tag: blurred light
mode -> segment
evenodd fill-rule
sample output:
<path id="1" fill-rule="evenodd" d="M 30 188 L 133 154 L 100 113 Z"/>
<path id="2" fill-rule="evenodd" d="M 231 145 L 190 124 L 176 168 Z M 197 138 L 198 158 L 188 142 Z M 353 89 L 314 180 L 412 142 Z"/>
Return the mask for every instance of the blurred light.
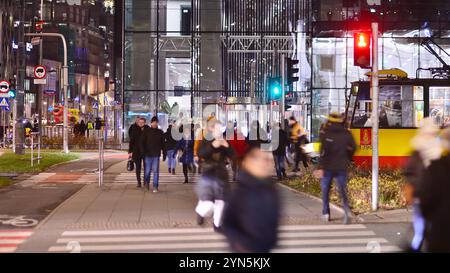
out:
<path id="1" fill-rule="evenodd" d="M 372 8 L 370 10 L 371 13 L 375 13 L 376 11 L 376 9 Z"/>

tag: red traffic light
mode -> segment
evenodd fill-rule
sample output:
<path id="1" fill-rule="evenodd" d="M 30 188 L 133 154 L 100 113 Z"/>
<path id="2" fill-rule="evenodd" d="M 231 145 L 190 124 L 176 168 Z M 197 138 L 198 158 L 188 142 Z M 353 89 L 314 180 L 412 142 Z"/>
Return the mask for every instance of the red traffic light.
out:
<path id="1" fill-rule="evenodd" d="M 36 31 L 42 31 L 43 27 L 45 22 L 43 21 L 38 21 L 40 22 L 36 22 L 35 27 Z"/>
<path id="2" fill-rule="evenodd" d="M 355 66 L 359 66 L 363 68 L 369 68 L 371 65 L 371 52 L 370 37 L 370 33 L 366 32 L 361 32 L 359 33 L 355 33 L 354 36 L 354 64 Z"/>

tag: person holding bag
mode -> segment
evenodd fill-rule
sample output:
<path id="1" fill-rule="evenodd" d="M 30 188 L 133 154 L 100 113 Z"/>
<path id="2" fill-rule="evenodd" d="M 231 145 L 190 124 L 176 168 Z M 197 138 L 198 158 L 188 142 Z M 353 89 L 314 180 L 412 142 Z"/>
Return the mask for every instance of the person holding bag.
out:
<path id="1" fill-rule="evenodd" d="M 143 163 L 145 170 L 144 157 L 144 148 L 143 144 L 144 138 L 144 132 L 146 128 L 150 127 L 144 123 L 146 123 L 146 119 L 141 117 L 136 120 L 135 124 L 133 124 L 129 131 L 129 135 L 130 139 L 128 154 L 129 154 L 129 158 L 128 165 L 135 163 L 136 178 L 137 180 L 137 186 L 139 189 L 142 185 L 141 180 L 141 173 Z M 130 168 L 131 166 L 126 167 Z"/>
<path id="2" fill-rule="evenodd" d="M 193 163 L 194 165 L 194 156 L 193 152 L 194 148 L 194 140 L 192 139 L 190 127 L 189 129 L 186 125 L 183 130 L 183 138 L 179 141 L 178 142 L 174 150 L 172 157 L 176 159 L 177 153 L 180 149 L 182 152 L 182 154 L 179 160 L 182 164 L 183 172 L 185 179 L 184 184 L 188 183 L 188 169 Z"/>

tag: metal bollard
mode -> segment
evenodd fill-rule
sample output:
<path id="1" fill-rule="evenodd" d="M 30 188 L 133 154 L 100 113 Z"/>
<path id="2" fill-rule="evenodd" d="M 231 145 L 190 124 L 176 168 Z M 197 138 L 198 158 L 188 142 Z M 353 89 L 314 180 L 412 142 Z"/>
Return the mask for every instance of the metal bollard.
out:
<path id="1" fill-rule="evenodd" d="M 99 188 L 103 189 L 104 177 L 104 142 L 103 138 L 99 136 L 98 138 L 99 142 L 99 166 L 98 170 L 99 175 L 98 178 L 98 182 Z"/>

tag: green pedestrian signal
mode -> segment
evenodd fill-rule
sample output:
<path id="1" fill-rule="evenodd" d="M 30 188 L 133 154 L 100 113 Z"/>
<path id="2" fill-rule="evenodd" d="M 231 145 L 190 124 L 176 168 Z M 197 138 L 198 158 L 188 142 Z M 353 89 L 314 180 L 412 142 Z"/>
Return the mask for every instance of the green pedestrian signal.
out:
<path id="1" fill-rule="evenodd" d="M 272 100 L 277 100 L 281 99 L 282 93 L 281 77 L 272 77 L 272 78 L 268 78 L 268 89 L 269 99 Z"/>

